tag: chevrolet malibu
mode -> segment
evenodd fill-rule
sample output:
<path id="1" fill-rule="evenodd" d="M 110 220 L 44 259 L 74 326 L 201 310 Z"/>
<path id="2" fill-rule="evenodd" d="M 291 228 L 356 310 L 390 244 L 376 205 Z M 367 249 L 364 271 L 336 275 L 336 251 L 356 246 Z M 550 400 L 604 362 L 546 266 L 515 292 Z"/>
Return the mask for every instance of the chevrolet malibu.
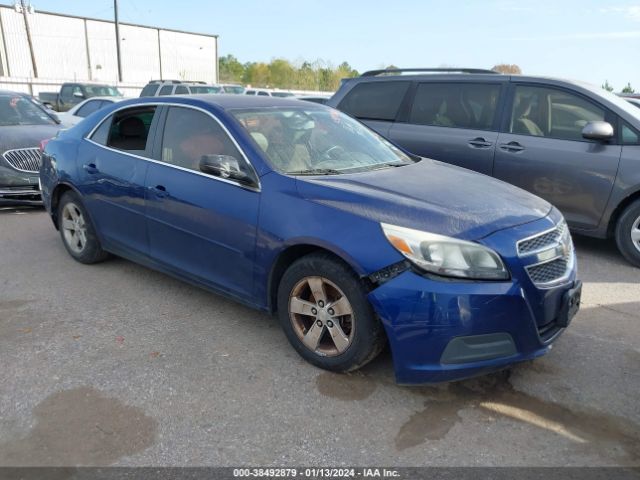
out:
<path id="1" fill-rule="evenodd" d="M 357 369 L 373 359 L 387 343 L 391 347 L 397 382 L 408 384 L 454 380 L 492 371 L 545 354 L 579 309 L 581 289 L 572 242 L 563 216 L 545 201 L 506 183 L 457 167 L 406 154 L 352 118 L 324 106 L 279 98 L 219 95 L 140 99 L 123 102 L 95 113 L 45 145 L 40 173 L 44 202 L 70 256 L 87 265 L 118 255 L 235 299 L 257 309 L 276 313 L 291 344 L 311 364 L 340 373 Z"/>

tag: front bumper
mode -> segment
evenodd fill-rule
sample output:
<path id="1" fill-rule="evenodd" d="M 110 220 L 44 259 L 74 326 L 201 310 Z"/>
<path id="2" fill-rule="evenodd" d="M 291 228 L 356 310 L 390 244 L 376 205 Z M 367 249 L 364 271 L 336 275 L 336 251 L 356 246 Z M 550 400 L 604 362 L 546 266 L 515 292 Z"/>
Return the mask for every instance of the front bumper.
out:
<path id="1" fill-rule="evenodd" d="M 35 172 L 20 172 L 0 165 L 0 205 L 42 205 L 42 199 L 39 184 L 39 174 Z"/>
<path id="2" fill-rule="evenodd" d="M 514 234 L 521 239 L 524 227 L 520 227 L 513 232 L 503 231 L 482 242 L 500 251 L 512 274 L 512 280 L 503 282 L 478 282 L 429 278 L 409 269 L 370 292 L 368 297 L 385 328 L 392 352 L 396 379 L 401 384 L 431 383 L 456 380 L 487 373 L 504 368 L 511 364 L 533 359 L 546 353 L 555 339 L 564 331 L 567 323 L 561 321 L 567 292 L 578 286 L 575 263 L 571 268 L 564 283 L 553 288 L 541 289 L 535 287 L 518 261 L 508 250 L 498 248 L 498 243 L 515 244 Z M 526 230 L 541 231 L 557 219 L 548 219 L 544 222 L 533 222 Z"/>

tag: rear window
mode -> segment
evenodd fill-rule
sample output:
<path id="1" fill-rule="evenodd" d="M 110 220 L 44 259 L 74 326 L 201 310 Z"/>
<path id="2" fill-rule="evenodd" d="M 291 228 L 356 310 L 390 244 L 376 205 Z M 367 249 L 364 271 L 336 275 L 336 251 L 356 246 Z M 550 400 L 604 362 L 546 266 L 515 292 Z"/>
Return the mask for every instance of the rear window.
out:
<path id="1" fill-rule="evenodd" d="M 139 97 L 154 96 L 155 92 L 156 92 L 157 86 L 156 84 L 152 84 L 145 86 L 142 90 Z"/>
<path id="2" fill-rule="evenodd" d="M 338 109 L 352 116 L 360 119 L 381 120 L 391 121 L 394 120 L 400 108 L 401 103 L 409 87 L 410 83 L 406 81 L 378 81 L 374 82 L 360 83 L 353 88 L 338 105 Z"/>

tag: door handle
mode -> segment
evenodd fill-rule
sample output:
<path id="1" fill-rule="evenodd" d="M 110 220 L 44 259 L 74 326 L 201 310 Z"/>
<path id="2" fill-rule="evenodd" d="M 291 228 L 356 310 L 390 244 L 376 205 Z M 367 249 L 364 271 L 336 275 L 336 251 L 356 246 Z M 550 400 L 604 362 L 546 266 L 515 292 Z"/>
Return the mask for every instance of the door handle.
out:
<path id="1" fill-rule="evenodd" d="M 468 141 L 469 145 L 475 148 L 487 148 L 492 146 L 492 143 L 486 140 L 486 139 L 482 137 L 478 137 Z"/>
<path id="2" fill-rule="evenodd" d="M 522 145 L 515 141 L 513 141 L 508 143 L 500 145 L 500 149 L 510 152 L 515 153 L 523 151 L 525 149 Z"/>
<path id="3" fill-rule="evenodd" d="M 94 163 L 88 163 L 90 164 L 85 164 L 83 165 L 83 169 L 89 174 L 95 174 L 99 173 L 99 170 Z"/>
<path id="4" fill-rule="evenodd" d="M 156 197 L 161 198 L 165 198 L 169 196 L 169 192 L 167 191 L 165 186 L 161 185 L 157 185 L 154 187 L 149 187 L 149 190 L 153 192 Z"/>

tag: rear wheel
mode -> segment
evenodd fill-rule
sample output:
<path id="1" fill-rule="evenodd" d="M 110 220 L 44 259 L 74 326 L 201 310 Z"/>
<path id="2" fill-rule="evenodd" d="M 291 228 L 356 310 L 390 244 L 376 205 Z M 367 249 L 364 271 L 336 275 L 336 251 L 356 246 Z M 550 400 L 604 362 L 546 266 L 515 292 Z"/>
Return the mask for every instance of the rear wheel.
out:
<path id="1" fill-rule="evenodd" d="M 70 255 L 76 260 L 82 263 L 87 264 L 97 263 L 106 259 L 108 255 L 101 247 L 94 228 L 88 215 L 78 195 L 75 192 L 69 191 L 64 193 L 59 203 L 57 216 L 59 229 L 64 246 Z"/>
<path id="2" fill-rule="evenodd" d="M 279 286 L 278 295 L 278 316 L 288 339 L 301 356 L 311 363 L 321 368 L 334 371 L 343 372 L 357 369 L 369 362 L 382 350 L 385 340 L 383 329 L 366 297 L 366 292 L 360 279 L 344 264 L 328 254 L 312 254 L 295 261 L 285 273 Z"/>
<path id="3" fill-rule="evenodd" d="M 619 250 L 627 260 L 636 266 L 640 267 L 640 200 L 636 200 L 624 210 L 617 223 L 615 232 L 616 242 Z"/>

